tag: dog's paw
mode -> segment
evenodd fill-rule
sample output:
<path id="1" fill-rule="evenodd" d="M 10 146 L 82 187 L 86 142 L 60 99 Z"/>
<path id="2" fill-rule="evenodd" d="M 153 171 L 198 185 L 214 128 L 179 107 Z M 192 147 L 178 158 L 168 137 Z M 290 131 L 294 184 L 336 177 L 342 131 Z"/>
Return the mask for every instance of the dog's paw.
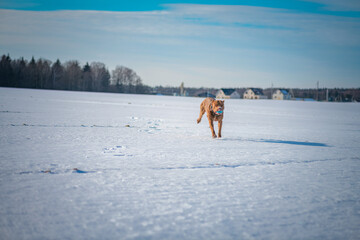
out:
<path id="1" fill-rule="evenodd" d="M 217 138 L 217 135 L 213 135 L 212 138 Z"/>
<path id="2" fill-rule="evenodd" d="M 197 119 L 197 123 L 198 125 L 201 121 L 201 119 Z"/>

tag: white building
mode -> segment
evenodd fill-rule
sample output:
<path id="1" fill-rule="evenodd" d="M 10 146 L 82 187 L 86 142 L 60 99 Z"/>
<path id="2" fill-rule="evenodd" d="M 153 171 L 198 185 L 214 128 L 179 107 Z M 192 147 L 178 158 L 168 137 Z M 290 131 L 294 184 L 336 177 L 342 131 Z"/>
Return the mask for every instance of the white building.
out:
<path id="1" fill-rule="evenodd" d="M 234 89 L 222 89 L 224 88 L 221 89 L 217 92 L 216 97 L 218 99 L 240 99 L 240 94 Z"/>
<path id="2" fill-rule="evenodd" d="M 247 89 L 244 93 L 243 96 L 244 99 L 267 99 L 267 96 L 264 95 L 262 90 L 257 88 L 251 88 Z"/>
<path id="3" fill-rule="evenodd" d="M 292 96 L 291 95 L 287 90 L 283 89 L 277 89 L 272 95 L 272 99 L 275 100 L 291 100 Z"/>

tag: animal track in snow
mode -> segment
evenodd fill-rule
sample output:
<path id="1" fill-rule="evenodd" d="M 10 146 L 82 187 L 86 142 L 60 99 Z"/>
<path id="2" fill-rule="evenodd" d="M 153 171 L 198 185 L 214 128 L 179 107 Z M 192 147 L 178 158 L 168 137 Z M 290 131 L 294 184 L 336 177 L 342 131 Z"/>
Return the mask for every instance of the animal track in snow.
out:
<path id="1" fill-rule="evenodd" d="M 129 156 L 133 156 L 132 154 L 128 154 L 127 151 L 127 147 L 125 146 L 119 146 L 121 145 L 109 148 L 104 148 L 103 151 L 104 154 L 112 154 L 113 156 L 120 157 Z"/>
<path id="2" fill-rule="evenodd" d="M 131 121 L 132 121 L 130 125 L 133 126 L 133 125 L 137 127 L 139 132 L 145 132 L 151 134 L 153 134 L 161 130 L 162 130 L 161 124 L 162 126 L 163 120 L 161 119 L 152 119 L 148 118 L 130 117 Z"/>

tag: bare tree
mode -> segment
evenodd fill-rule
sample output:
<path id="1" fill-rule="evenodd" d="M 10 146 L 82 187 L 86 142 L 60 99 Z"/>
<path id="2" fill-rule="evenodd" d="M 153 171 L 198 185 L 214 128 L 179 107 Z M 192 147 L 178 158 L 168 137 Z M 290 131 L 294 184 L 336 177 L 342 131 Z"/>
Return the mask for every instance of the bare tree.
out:
<path id="1" fill-rule="evenodd" d="M 112 76 L 113 84 L 115 84 L 118 89 L 119 92 L 131 93 L 135 93 L 136 91 L 136 86 L 143 84 L 141 83 L 141 79 L 132 69 L 122 66 L 117 66 L 113 72 L 112 71 Z"/>
<path id="2" fill-rule="evenodd" d="M 64 71 L 65 78 L 65 89 L 68 90 L 80 90 L 80 83 L 82 74 L 82 70 L 80 66 L 78 61 L 69 61 L 65 63 L 65 73 Z"/>
<path id="3" fill-rule="evenodd" d="M 38 80 L 39 78 L 38 85 L 36 88 L 49 88 L 49 82 L 51 78 L 51 62 L 50 60 L 42 59 L 38 59 L 37 64 Z"/>
<path id="4" fill-rule="evenodd" d="M 110 74 L 106 67 L 104 63 L 98 62 L 93 62 L 91 63 L 91 67 L 92 85 L 92 89 L 95 91 L 103 91 L 107 89 L 109 85 L 110 81 Z"/>

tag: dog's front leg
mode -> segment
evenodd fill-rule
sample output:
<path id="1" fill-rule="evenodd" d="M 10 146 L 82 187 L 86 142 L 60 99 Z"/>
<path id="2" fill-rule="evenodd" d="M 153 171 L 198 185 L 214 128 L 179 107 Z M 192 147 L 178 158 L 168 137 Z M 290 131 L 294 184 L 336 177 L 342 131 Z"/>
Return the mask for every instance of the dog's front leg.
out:
<path id="1" fill-rule="evenodd" d="M 209 123 L 212 134 L 212 137 L 215 138 L 217 137 L 214 130 L 213 120 L 209 119 Z"/>
<path id="2" fill-rule="evenodd" d="M 221 138 L 222 136 L 221 137 L 222 124 L 222 120 L 219 120 L 218 123 L 218 137 Z"/>

